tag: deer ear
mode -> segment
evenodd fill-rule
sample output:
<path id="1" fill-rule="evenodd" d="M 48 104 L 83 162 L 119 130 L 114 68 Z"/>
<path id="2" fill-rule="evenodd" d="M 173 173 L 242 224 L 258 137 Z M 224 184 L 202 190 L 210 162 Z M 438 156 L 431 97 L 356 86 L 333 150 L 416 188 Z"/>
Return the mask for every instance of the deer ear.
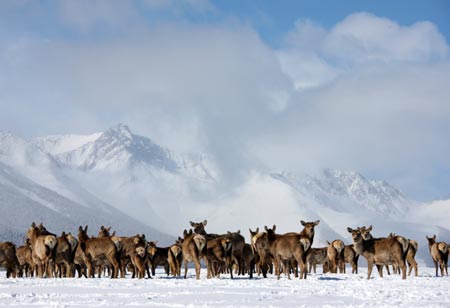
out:
<path id="1" fill-rule="evenodd" d="M 35 222 L 32 222 L 31 227 L 33 228 L 37 227 L 36 226 Z"/>
<path id="2" fill-rule="evenodd" d="M 353 231 L 353 229 L 349 227 L 347 229 L 349 233 L 352 233 Z"/>
<path id="3" fill-rule="evenodd" d="M 79 226 L 79 231 L 83 231 L 83 230 L 82 226 Z"/>
<path id="4" fill-rule="evenodd" d="M 115 236 L 116 235 L 116 231 L 114 231 L 111 235 L 111 236 Z"/>
<path id="5" fill-rule="evenodd" d="M 258 233 L 259 233 L 259 228 L 258 226 L 255 232 Z"/>
<path id="6" fill-rule="evenodd" d="M 104 231 L 105 229 L 106 228 L 102 225 L 100 228 L 101 231 Z"/>
<path id="7" fill-rule="evenodd" d="M 202 224 L 204 225 L 202 226 L 206 226 L 207 224 L 207 220 L 204 220 Z"/>
<path id="8" fill-rule="evenodd" d="M 373 230 L 372 229 L 372 225 L 371 225 L 366 229 L 369 231 Z"/>
<path id="9" fill-rule="evenodd" d="M 239 234 L 240 234 L 240 229 L 236 232 Z"/>
<path id="10" fill-rule="evenodd" d="M 319 226 L 320 221 L 321 220 L 318 220 L 313 223 L 317 226 L 318 224 Z"/>
<path id="11" fill-rule="evenodd" d="M 300 221 L 303 226 L 307 225 L 306 224 L 306 222 L 302 220 Z"/>
<path id="12" fill-rule="evenodd" d="M 276 229 L 276 225 L 274 223 L 273 227 L 273 231 L 277 230 Z"/>
<path id="13" fill-rule="evenodd" d="M 433 240 L 436 240 L 436 235 L 433 235 Z"/>
<path id="14" fill-rule="evenodd" d="M 332 244 L 327 240 L 328 241 L 326 241 L 328 245 Z"/>
<path id="15" fill-rule="evenodd" d="M 265 225 L 264 227 L 266 231 L 268 231 L 268 227 Z"/>
<path id="16" fill-rule="evenodd" d="M 105 229 L 108 231 L 108 233 L 111 229 L 111 226 Z"/>
<path id="17" fill-rule="evenodd" d="M 88 228 L 88 226 L 86 224 L 84 231 L 87 232 Z"/>

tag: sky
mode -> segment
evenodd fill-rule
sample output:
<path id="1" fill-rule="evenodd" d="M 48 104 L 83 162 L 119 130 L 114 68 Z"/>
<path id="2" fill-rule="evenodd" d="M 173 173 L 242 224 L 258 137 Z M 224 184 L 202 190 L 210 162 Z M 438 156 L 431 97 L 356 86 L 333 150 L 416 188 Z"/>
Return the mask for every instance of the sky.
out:
<path id="1" fill-rule="evenodd" d="M 222 171 L 235 180 L 255 169 L 271 172 L 288 171 L 296 173 L 309 172 L 322 168 L 334 168 L 359 171 L 367 177 L 387 180 L 412 198 L 427 200 L 450 196 L 450 138 L 450 63 L 449 59 L 450 5 L 448 1 L 224 1 L 193 0 L 105 1 L 101 0 L 53 1 L 0 1 L 0 130 L 8 130 L 26 137 L 70 133 L 85 134 L 104 130 L 118 123 L 127 123 L 132 130 L 176 151 L 206 153 L 217 161 Z"/>

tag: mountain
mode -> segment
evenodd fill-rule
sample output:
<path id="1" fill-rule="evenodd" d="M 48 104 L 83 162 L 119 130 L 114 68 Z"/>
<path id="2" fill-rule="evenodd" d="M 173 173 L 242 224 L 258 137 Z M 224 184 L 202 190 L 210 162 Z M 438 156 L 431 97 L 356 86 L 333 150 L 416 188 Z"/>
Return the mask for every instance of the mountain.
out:
<path id="1" fill-rule="evenodd" d="M 217 173 L 213 163 L 203 155 L 193 154 L 179 154 L 157 144 L 147 137 L 133 134 L 126 125 L 118 124 L 102 133 L 85 136 L 55 136 L 39 138 L 34 142 L 41 147 L 48 150 L 59 166 L 68 177 L 81 184 L 98 198 L 112 205 L 143 223 L 149 223 L 166 232 L 180 232 L 174 228 L 174 224 L 166 224 L 165 217 L 173 217 L 178 222 L 180 208 L 198 200 L 203 200 L 215 195 Z M 61 147 L 54 147 L 55 141 L 58 145 L 63 144 L 68 151 L 64 152 L 60 151 Z M 83 139 L 86 143 L 79 143 Z"/>
<path id="2" fill-rule="evenodd" d="M 76 232 L 79 225 L 90 225 L 94 234 L 100 225 L 110 225 L 121 234 L 145 233 L 150 237 L 154 237 L 169 244 L 173 237 L 160 232 L 146 224 L 139 222 L 99 199 L 85 189 L 72 178 L 68 177 L 59 163 L 52 155 L 44 150 L 34 141 L 29 141 L 11 133 L 2 132 L 0 136 L 0 206 L 4 219 L 0 223 L 1 240 L 12 240 L 22 242 L 24 234 L 32 221 L 44 222 L 48 229 L 58 233 L 63 230 Z"/>
<path id="3" fill-rule="evenodd" d="M 86 135 L 55 135 L 27 140 L 10 133 L 0 133 L 0 183 L 2 206 L 8 215 L 29 225 L 31 219 L 45 216 L 50 223 L 54 223 L 55 229 L 81 224 L 85 221 L 98 226 L 100 217 L 119 230 L 149 230 L 150 234 L 158 234 L 155 230 L 175 237 L 181 234 L 185 228 L 189 228 L 189 221 L 199 221 L 208 220 L 207 231 L 218 233 L 239 230 L 248 238 L 248 227 L 252 228 L 276 225 L 279 233 L 301 230 L 300 220 L 311 221 L 321 219 L 315 238 L 314 246 L 324 246 L 327 240 L 342 239 L 347 243 L 352 242 L 346 227 L 352 227 L 373 225 L 375 236 L 382 237 L 394 232 L 419 241 L 420 248 L 418 258 L 421 263 L 430 262 L 425 236 L 436 234 L 441 240 L 450 241 L 450 232 L 445 218 L 450 208 L 450 200 L 425 203 L 414 201 L 385 181 L 369 179 L 357 172 L 332 169 L 324 169 L 313 174 L 273 173 L 254 170 L 243 180 L 231 189 L 223 190 L 222 179 L 214 160 L 206 155 L 195 153 L 177 153 L 143 136 L 133 133 L 127 125 L 119 124 L 103 132 Z M 4 220 L 0 225 L 5 234 L 17 233 L 8 220 Z M 27 213 L 21 221 L 19 212 Z"/>

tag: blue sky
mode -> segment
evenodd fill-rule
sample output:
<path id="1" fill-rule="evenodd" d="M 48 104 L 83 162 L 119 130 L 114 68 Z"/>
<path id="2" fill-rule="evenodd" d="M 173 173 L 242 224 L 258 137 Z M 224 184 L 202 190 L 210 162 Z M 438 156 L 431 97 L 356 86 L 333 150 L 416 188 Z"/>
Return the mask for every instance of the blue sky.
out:
<path id="1" fill-rule="evenodd" d="M 239 181 L 255 169 L 276 172 L 284 170 L 299 173 L 325 168 L 356 170 L 367 176 L 386 180 L 414 198 L 427 200 L 450 195 L 450 162 L 447 155 L 450 151 L 450 107 L 448 103 L 450 72 L 449 50 L 450 32 L 450 1 L 210 1 L 206 0 L 92 1 L 88 0 L 36 1 L 0 1 L 0 129 L 13 131 L 27 137 L 63 133 L 90 133 L 103 130 L 119 122 L 126 123 L 135 131 L 177 151 L 206 153 L 216 159 L 222 171 L 234 181 Z"/>
<path id="2" fill-rule="evenodd" d="M 286 32 L 290 30 L 295 22 L 300 19 L 311 19 L 327 28 L 329 28 L 349 15 L 356 12 L 369 12 L 381 17 L 392 19 L 403 25 L 409 25 L 418 21 L 427 20 L 433 22 L 448 39 L 450 34 L 450 2 L 443 0 L 418 0 L 414 1 L 402 0 L 395 1 L 383 0 L 379 1 L 359 0 L 335 1 L 331 0 L 319 1 L 297 1 L 293 0 L 275 1 L 266 0 L 258 1 L 245 0 L 241 1 L 234 0 L 228 1 L 215 1 L 214 4 L 223 12 L 230 15 L 238 16 L 244 20 L 248 20 L 261 34 L 263 38 L 275 46 L 281 43 L 280 40 Z"/>

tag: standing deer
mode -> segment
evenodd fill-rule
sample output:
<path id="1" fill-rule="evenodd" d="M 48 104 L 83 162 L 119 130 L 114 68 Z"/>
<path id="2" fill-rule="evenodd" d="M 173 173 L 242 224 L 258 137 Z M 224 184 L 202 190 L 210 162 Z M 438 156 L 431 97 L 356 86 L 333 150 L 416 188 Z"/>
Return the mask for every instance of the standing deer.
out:
<path id="1" fill-rule="evenodd" d="M 438 276 L 438 265 L 440 268 L 441 272 L 441 276 L 444 276 L 444 270 L 447 277 L 448 275 L 448 263 L 449 249 L 447 243 L 443 242 L 436 242 L 436 235 L 432 236 L 434 237 L 430 237 L 426 236 L 426 237 L 428 241 L 429 250 L 435 266 L 436 272 L 436 276 Z"/>
<path id="2" fill-rule="evenodd" d="M 51 278 L 52 272 L 49 268 L 49 260 L 53 259 L 54 250 L 57 245 L 57 240 L 56 236 L 52 235 L 42 235 L 41 232 L 34 222 L 33 222 L 31 226 L 27 232 L 27 237 L 30 241 L 31 246 L 32 250 L 32 254 L 33 262 L 37 268 L 37 275 L 39 278 L 43 278 L 45 272 L 47 272 L 47 276 Z"/>
<path id="3" fill-rule="evenodd" d="M 349 227 L 347 229 L 352 235 L 353 242 L 355 251 L 359 254 L 364 256 L 368 263 L 368 280 L 370 278 L 374 264 L 377 265 L 380 277 L 383 277 L 382 270 L 382 266 L 392 264 L 399 266 L 402 272 L 402 279 L 406 279 L 406 270 L 404 249 L 398 240 L 391 238 L 370 239 L 366 240 L 363 238 L 362 233 L 364 229 L 361 228 L 353 229 Z M 368 229 L 369 233 L 372 229 L 371 225 Z"/>
<path id="4" fill-rule="evenodd" d="M 344 256 L 345 245 L 344 245 L 343 241 L 339 240 L 335 240 L 331 242 L 331 243 L 327 241 L 328 245 L 327 250 L 327 255 L 328 263 L 330 270 L 331 273 L 337 273 L 338 268 L 340 273 L 343 273 L 345 265 Z"/>

